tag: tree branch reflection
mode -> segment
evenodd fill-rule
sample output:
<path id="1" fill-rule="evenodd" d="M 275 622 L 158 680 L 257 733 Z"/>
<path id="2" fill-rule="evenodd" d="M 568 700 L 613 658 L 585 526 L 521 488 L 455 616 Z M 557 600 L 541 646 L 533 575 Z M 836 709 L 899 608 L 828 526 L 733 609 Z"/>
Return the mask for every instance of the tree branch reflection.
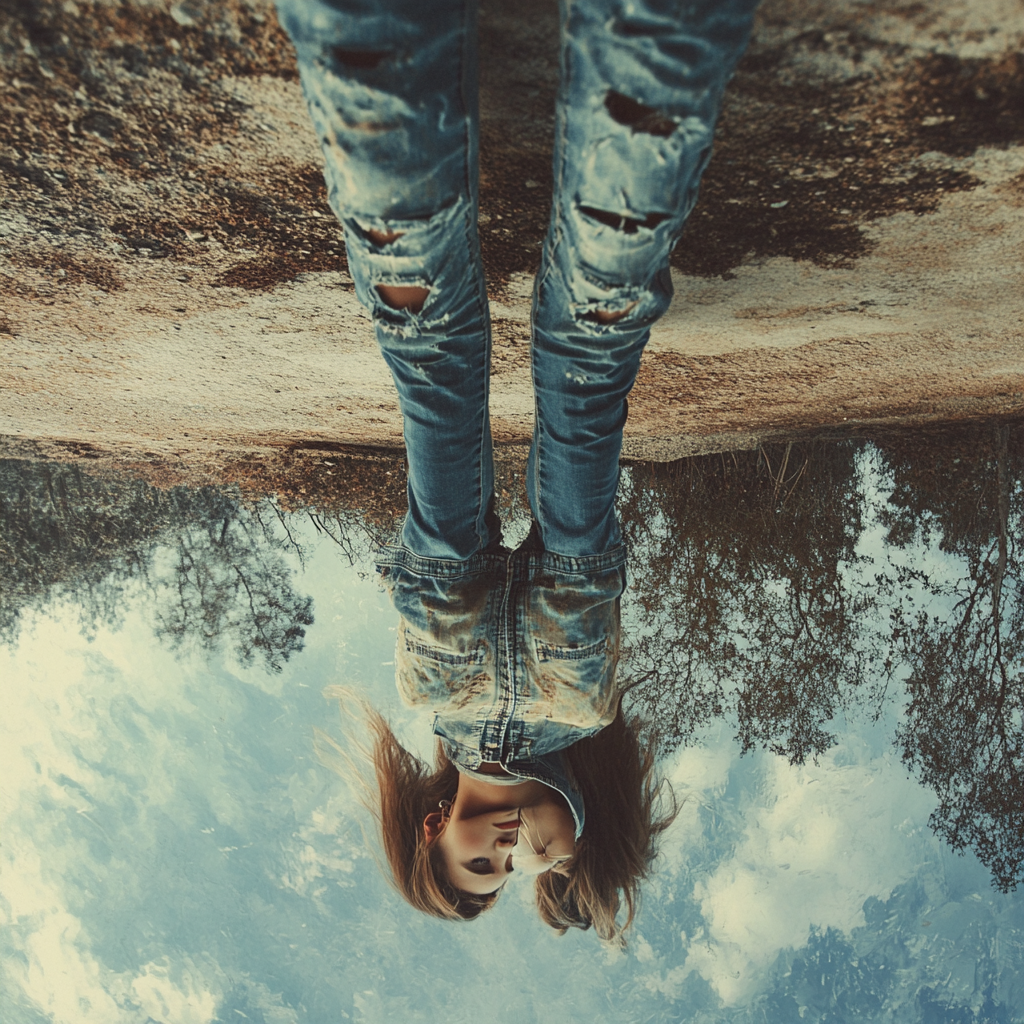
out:
<path id="1" fill-rule="evenodd" d="M 720 716 L 734 718 L 743 751 L 762 746 L 797 764 L 832 747 L 838 720 L 856 714 L 873 718 L 905 688 L 907 707 L 894 739 L 905 763 L 939 798 L 930 827 L 956 850 L 973 849 L 1003 892 L 1016 887 L 1024 872 L 1024 595 L 1020 553 L 1024 529 L 1024 428 L 1006 424 L 965 428 L 928 437 L 884 438 L 874 449 L 857 442 L 795 444 L 770 450 L 632 468 L 622 516 L 634 551 L 632 628 L 625 657 L 634 706 L 643 713 L 665 752 L 697 740 L 700 730 Z M 872 521 L 885 528 L 880 549 L 866 554 Z M 891 495 L 868 493 L 871 475 L 891 481 Z"/>
<path id="2" fill-rule="evenodd" d="M 1020 553 L 1024 532 L 1024 440 L 1021 430 L 1001 426 L 934 449 L 927 461 L 909 446 L 891 446 L 883 451 L 896 485 L 889 503 L 890 543 L 906 548 L 916 538 L 936 533 L 954 571 L 941 576 L 921 570 L 903 577 L 903 599 L 893 610 L 893 640 L 908 670 L 906 685 L 909 698 L 906 719 L 896 734 L 904 762 L 939 796 L 939 805 L 930 817 L 930 826 L 956 850 L 971 848 L 992 872 L 994 884 L 1004 892 L 1016 888 L 1024 869 L 1024 585 Z M 931 598 L 931 608 L 921 608 L 908 595 L 920 588 Z"/>
<path id="3" fill-rule="evenodd" d="M 715 716 L 735 713 L 743 751 L 762 745 L 799 763 L 830 748 L 835 738 L 824 726 L 843 710 L 869 678 L 868 668 L 879 656 L 855 625 L 873 606 L 875 598 L 842 571 L 859 560 L 855 548 L 862 528 L 856 443 L 844 443 L 789 445 L 777 452 L 743 452 L 667 466 L 634 467 L 622 517 L 636 558 L 632 583 L 639 625 L 628 640 L 627 663 L 637 687 L 633 698 L 656 726 L 664 751 L 684 743 Z"/>
<path id="4" fill-rule="evenodd" d="M 97 479 L 70 465 L 13 461 L 0 462 L 0 520 L 4 527 L 0 544 L 0 641 L 11 643 L 17 636 L 25 613 L 57 599 L 75 605 L 84 635 L 94 635 L 100 627 L 117 629 L 123 620 L 130 583 L 138 583 L 153 596 L 155 634 L 175 650 L 194 645 L 209 652 L 228 645 L 244 665 L 259 659 L 270 671 L 278 671 L 291 656 L 302 649 L 305 628 L 313 622 L 311 598 L 295 593 L 285 551 L 299 551 L 293 540 L 273 528 L 273 504 L 268 501 L 244 505 L 236 494 L 212 488 L 159 490 L 139 481 Z"/>

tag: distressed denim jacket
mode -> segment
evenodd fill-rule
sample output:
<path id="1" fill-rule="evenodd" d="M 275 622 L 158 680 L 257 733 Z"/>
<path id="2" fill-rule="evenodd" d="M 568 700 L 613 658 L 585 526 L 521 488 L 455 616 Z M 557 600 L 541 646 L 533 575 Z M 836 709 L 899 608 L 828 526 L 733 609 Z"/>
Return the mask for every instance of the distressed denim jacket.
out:
<path id="1" fill-rule="evenodd" d="M 499 762 L 513 775 L 537 780 L 561 792 L 574 814 L 578 839 L 584 824 L 583 801 L 563 755 L 567 747 L 611 723 L 619 707 L 616 677 L 620 632 L 619 599 L 625 585 L 624 550 L 621 546 L 603 554 L 573 558 L 524 547 L 514 552 L 481 553 L 461 561 L 419 557 L 403 547 L 389 546 L 378 553 L 377 564 L 401 619 L 397 641 L 396 677 L 399 693 L 407 706 L 434 713 L 433 729 L 455 766 L 473 773 L 486 761 Z"/>

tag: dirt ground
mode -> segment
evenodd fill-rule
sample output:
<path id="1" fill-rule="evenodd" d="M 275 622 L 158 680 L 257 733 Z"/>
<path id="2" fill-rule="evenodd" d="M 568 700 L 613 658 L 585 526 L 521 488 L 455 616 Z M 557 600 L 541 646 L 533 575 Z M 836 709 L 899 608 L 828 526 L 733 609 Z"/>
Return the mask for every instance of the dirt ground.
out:
<path id="1" fill-rule="evenodd" d="M 162 470 L 167 478 L 230 478 L 241 465 L 276 454 L 393 449 L 401 446 L 401 425 L 390 381 L 346 270 L 341 232 L 327 205 L 318 146 L 307 118 L 290 49 L 270 5 L 259 0 L 0 1 L 0 456 L 48 456 Z M 654 331 L 630 405 L 626 455 L 660 460 L 760 443 L 800 432 L 1024 412 L 1024 4 L 1019 0 L 896 0 L 843 3 L 765 0 L 751 46 L 732 84 L 699 205 L 673 258 L 676 299 Z M 530 438 L 532 398 L 528 366 L 529 294 L 551 199 L 550 148 L 557 69 L 557 7 L 553 0 L 485 1 L 482 6 L 482 234 L 497 342 L 493 370 L 492 413 L 496 441 L 515 448 Z"/>

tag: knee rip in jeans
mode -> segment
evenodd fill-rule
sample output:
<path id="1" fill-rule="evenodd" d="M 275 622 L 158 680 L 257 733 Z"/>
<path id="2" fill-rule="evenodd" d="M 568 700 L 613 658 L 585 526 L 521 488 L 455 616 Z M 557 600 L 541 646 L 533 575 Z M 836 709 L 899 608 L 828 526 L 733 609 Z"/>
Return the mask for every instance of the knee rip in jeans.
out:
<path id="1" fill-rule="evenodd" d="M 627 234 L 636 234 L 642 229 L 652 231 L 662 223 L 670 218 L 670 213 L 651 213 L 642 218 L 635 217 L 610 211 L 603 210 L 584 204 L 579 204 L 578 209 L 580 213 L 593 220 Z"/>
<path id="2" fill-rule="evenodd" d="M 621 309 L 607 309 L 597 308 L 583 314 L 583 318 L 601 325 L 607 325 L 614 324 L 628 315 L 639 304 L 637 299 Z"/>
<path id="3" fill-rule="evenodd" d="M 429 273 L 424 279 L 424 254 L 436 241 L 438 233 L 444 234 L 451 222 L 457 221 L 460 208 L 468 205 L 469 199 L 445 206 L 429 215 L 401 219 L 392 226 L 387 220 L 371 214 L 358 215 L 345 225 L 353 235 L 357 235 L 377 250 L 372 259 L 381 260 L 382 276 L 392 276 L 396 268 L 388 264 L 388 248 L 400 239 L 406 238 L 398 255 L 404 259 L 420 256 L 421 271 L 408 283 L 401 283 L 401 277 L 396 281 L 378 281 L 374 286 L 383 304 L 393 310 L 417 314 L 421 313 L 433 293 Z"/>
<path id="4" fill-rule="evenodd" d="M 336 61 L 346 67 L 357 70 L 374 70 L 384 61 L 394 55 L 389 51 L 355 50 L 340 47 L 332 47 L 331 52 Z"/>
<path id="5" fill-rule="evenodd" d="M 653 108 L 612 90 L 605 95 L 605 106 L 612 119 L 621 125 L 631 128 L 633 132 L 666 138 L 672 135 L 678 126 L 676 121 Z"/>
<path id="6" fill-rule="evenodd" d="M 374 229 L 368 229 L 365 232 L 367 238 L 377 246 L 382 248 L 390 244 L 404 236 L 404 232 L 389 231 Z"/>
<path id="7" fill-rule="evenodd" d="M 611 283 L 581 269 L 576 270 L 574 285 L 570 287 L 574 295 L 572 306 L 575 320 L 581 325 L 586 325 L 590 331 L 598 333 L 615 332 L 616 325 L 636 311 L 641 313 L 651 293 L 648 289 L 632 285 Z"/>
<path id="8" fill-rule="evenodd" d="M 374 286 L 384 304 L 395 310 L 406 310 L 413 314 L 421 312 L 430 294 L 430 289 L 420 285 L 395 285 L 382 283 Z M 378 248 L 383 249 L 404 236 L 405 232 L 373 228 L 362 228 L 363 235 Z"/>
<path id="9" fill-rule="evenodd" d="M 411 313 L 417 314 L 421 312 L 430 294 L 430 289 L 422 286 L 408 286 L 377 284 L 375 287 L 383 302 L 394 310 L 406 310 Z"/>
<path id="10" fill-rule="evenodd" d="M 625 319 L 640 306 L 642 297 L 637 296 L 635 289 L 630 289 L 628 293 L 618 296 L 610 296 L 605 299 L 593 299 L 575 304 L 575 317 L 577 322 L 601 333 L 614 330 L 617 324 Z"/>

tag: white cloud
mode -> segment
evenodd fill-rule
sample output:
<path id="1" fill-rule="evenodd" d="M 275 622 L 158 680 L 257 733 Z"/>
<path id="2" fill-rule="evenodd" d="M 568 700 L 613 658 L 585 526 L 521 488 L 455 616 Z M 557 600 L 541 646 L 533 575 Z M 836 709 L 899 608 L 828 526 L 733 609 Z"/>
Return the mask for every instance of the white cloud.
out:
<path id="1" fill-rule="evenodd" d="M 765 756 L 761 789 L 741 815 L 748 821 L 742 840 L 713 873 L 696 884 L 693 891 L 706 923 L 706 933 L 692 937 L 685 964 L 686 972 L 696 971 L 712 984 L 727 1006 L 745 1002 L 761 984 L 762 972 L 783 949 L 805 945 L 811 925 L 848 931 L 864 923 L 862 905 L 870 895 L 885 900 L 895 886 L 916 874 L 921 850 L 908 833 L 907 821 L 921 822 L 930 808 L 931 799 L 896 766 L 836 763 L 843 752 L 839 747 L 817 765 L 791 766 L 782 758 Z"/>
<path id="2" fill-rule="evenodd" d="M 217 1008 L 220 1001 L 219 995 L 212 992 L 194 964 L 187 963 L 173 967 L 165 957 L 162 961 L 146 964 L 130 984 L 131 990 L 142 1012 L 161 1024 L 210 1024 L 217 1016 Z"/>
<path id="3" fill-rule="evenodd" d="M 9 993 L 20 991 L 22 998 L 57 1024 L 144 1024 L 149 1020 L 164 1024 L 207 1024 L 216 1018 L 219 998 L 190 961 L 172 965 L 168 959 L 146 965 L 136 974 L 111 971 L 92 955 L 82 921 L 67 909 L 67 897 L 58 883 L 51 880 L 52 856 L 43 857 L 22 833 L 7 830 L 0 865 L 0 891 L 4 896 L 5 910 L 0 912 L 0 925 L 10 934 L 23 936 L 18 957 L 6 957 L 2 965 L 2 984 Z M 64 861 L 84 858 L 87 851 L 77 848 L 59 851 Z"/>
<path id="4" fill-rule="evenodd" d="M 704 738 L 706 745 L 683 748 L 677 751 L 660 766 L 666 780 L 671 784 L 679 806 L 678 816 L 661 842 L 661 852 L 654 866 L 655 876 L 674 875 L 684 868 L 694 848 L 704 843 L 704 832 L 700 810 L 714 803 L 728 783 L 731 766 L 735 757 L 735 746 L 727 739 L 725 728 L 718 726 L 708 730 Z"/>
<path id="5" fill-rule="evenodd" d="M 26 931 L 19 957 L 7 957 L 3 965 L 3 986 L 11 993 L 20 990 L 25 998 L 57 1024 L 133 1024 L 139 1018 L 124 1011 L 110 994 L 111 977 L 83 946 L 80 920 L 65 909 L 60 893 L 42 879 L 42 865 L 34 851 L 14 848 L 9 835 L 4 842 L 4 858 L 0 868 L 0 888 L 10 906 L 10 914 L 0 913 L 0 925 L 10 934 Z"/>

